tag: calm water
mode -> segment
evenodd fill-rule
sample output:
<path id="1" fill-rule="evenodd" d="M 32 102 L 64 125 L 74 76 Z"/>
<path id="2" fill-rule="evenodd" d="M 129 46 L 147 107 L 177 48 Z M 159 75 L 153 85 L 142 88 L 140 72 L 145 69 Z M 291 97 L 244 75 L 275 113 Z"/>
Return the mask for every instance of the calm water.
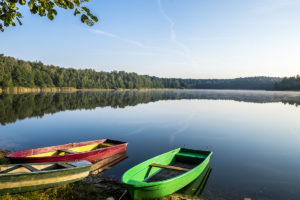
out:
<path id="1" fill-rule="evenodd" d="M 246 197 L 254 199 L 300 199 L 300 116 L 300 93 L 294 92 L 238 91 L 197 90 L 167 90 L 163 91 L 121 92 L 52 93 L 44 94 L 0 95 L 0 149 L 19 150 L 67 143 L 106 138 L 129 141 L 127 153 L 129 157 L 105 173 L 109 176 L 120 178 L 125 170 L 146 159 L 178 147 L 185 147 L 199 149 L 208 149 L 214 152 L 211 162 L 212 171 L 201 197 L 209 199 L 242 199 Z"/>

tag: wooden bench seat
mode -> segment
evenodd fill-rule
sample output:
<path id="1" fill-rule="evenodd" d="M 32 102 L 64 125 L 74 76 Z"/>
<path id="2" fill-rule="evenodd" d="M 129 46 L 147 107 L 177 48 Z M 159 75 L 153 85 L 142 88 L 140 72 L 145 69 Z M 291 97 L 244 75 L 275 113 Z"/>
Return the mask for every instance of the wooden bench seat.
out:
<path id="1" fill-rule="evenodd" d="M 175 170 L 184 171 L 186 172 L 190 170 L 188 169 L 174 166 L 164 165 L 153 163 L 148 166 L 162 168 Z"/>
<path id="2" fill-rule="evenodd" d="M 0 173 L 4 173 L 2 174 L 7 173 L 13 171 L 21 167 L 23 167 L 27 169 L 31 172 L 39 171 L 39 170 L 35 168 L 30 165 L 26 164 L 21 164 L 14 166 L 5 170 L 1 172 Z"/>
<path id="3" fill-rule="evenodd" d="M 65 168 L 70 168 L 75 167 L 73 165 L 66 163 L 57 163 L 57 165 L 58 165 Z"/>
<path id="4" fill-rule="evenodd" d="M 39 170 L 32 166 L 28 164 L 21 164 L 21 166 L 31 171 L 32 172 L 39 171 Z"/>

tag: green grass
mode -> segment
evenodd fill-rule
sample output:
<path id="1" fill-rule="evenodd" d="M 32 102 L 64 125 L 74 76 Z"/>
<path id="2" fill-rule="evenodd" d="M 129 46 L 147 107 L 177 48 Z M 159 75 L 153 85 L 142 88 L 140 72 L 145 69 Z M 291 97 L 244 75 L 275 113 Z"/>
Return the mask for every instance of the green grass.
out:
<path id="1" fill-rule="evenodd" d="M 9 163 L 9 159 L 5 158 L 4 156 L 10 153 L 10 151 L 4 150 L 0 150 L 0 165 L 3 164 L 8 164 Z"/>
<path id="2" fill-rule="evenodd" d="M 42 190 L 30 192 L 15 194 L 5 194 L 0 196 L 0 199 L 11 200 L 80 200 L 78 199 L 86 200 L 90 199 L 99 200 L 106 199 L 105 195 L 101 192 L 103 191 L 97 189 L 97 188 L 86 185 L 85 185 L 81 182 L 77 182 L 79 183 L 75 183 L 62 186 L 53 188 L 49 188 L 45 190 Z"/>

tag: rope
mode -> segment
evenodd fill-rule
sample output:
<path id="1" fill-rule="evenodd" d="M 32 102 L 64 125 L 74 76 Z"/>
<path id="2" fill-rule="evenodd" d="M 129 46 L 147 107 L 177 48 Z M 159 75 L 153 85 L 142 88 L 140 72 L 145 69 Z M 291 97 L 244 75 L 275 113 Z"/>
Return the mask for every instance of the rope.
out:
<path id="1" fill-rule="evenodd" d="M 127 190 L 125 190 L 119 199 L 120 200 L 122 199 L 127 192 Z"/>

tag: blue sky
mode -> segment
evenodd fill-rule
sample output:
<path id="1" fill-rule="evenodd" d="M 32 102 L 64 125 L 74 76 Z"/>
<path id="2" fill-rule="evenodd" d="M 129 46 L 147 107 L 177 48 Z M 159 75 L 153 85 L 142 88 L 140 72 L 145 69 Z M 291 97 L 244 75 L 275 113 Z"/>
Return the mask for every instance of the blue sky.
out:
<path id="1" fill-rule="evenodd" d="M 22 59 L 33 61 L 41 61 L 46 64 L 77 68 L 92 68 L 98 71 L 124 70 L 128 72 L 134 72 L 162 77 L 205 78 L 228 78 L 265 75 L 266 76 L 292 76 L 300 73 L 300 0 L 93 0 L 86 4 L 100 20 L 92 28 L 80 23 L 80 18 L 72 16 L 72 11 L 59 10 L 58 16 L 53 21 L 31 14 L 24 8 L 23 26 L 6 28 L 5 32 L 0 34 L 0 53 Z"/>

